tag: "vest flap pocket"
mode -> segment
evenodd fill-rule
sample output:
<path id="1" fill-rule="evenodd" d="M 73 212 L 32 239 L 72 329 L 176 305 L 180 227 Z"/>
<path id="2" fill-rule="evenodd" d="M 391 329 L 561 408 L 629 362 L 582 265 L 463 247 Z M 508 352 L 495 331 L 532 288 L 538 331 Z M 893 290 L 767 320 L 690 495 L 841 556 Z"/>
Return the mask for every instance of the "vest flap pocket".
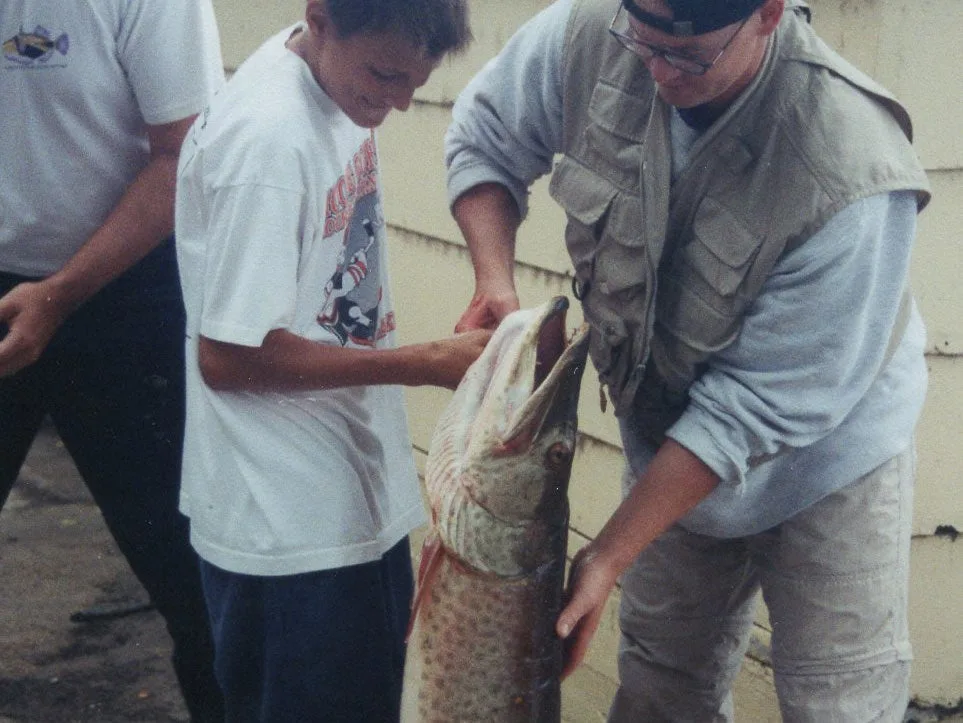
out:
<path id="1" fill-rule="evenodd" d="M 639 143 L 644 137 L 652 105 L 652 98 L 643 98 L 628 94 L 618 88 L 600 81 L 595 87 L 590 100 L 588 111 L 591 122 L 618 137 Z"/>
<path id="2" fill-rule="evenodd" d="M 563 156 L 556 165 L 549 186 L 550 195 L 570 216 L 586 226 L 592 227 L 604 216 L 617 192 L 616 188 L 600 176 L 568 156 Z"/>
<path id="3" fill-rule="evenodd" d="M 748 273 L 751 261 L 755 257 L 763 239 L 751 233 L 736 216 L 723 206 L 710 198 L 706 198 L 700 205 L 692 227 L 693 239 L 680 252 L 680 260 L 691 267 L 718 293 L 728 297 L 736 292 Z"/>
<path id="4" fill-rule="evenodd" d="M 695 289 L 689 288 L 679 279 L 667 277 L 660 288 L 661 295 L 657 314 L 658 322 L 663 329 L 664 343 L 672 347 L 672 357 L 682 369 L 694 369 L 711 354 L 723 349 L 734 341 L 741 327 L 742 316 L 748 302 L 735 300 L 722 303 L 717 299 L 705 298 Z"/>
<path id="5" fill-rule="evenodd" d="M 628 339 L 628 331 L 624 320 L 611 310 L 604 308 L 593 310 L 587 310 L 586 316 L 591 320 L 592 330 L 590 337 L 590 351 L 593 362 L 602 380 L 608 383 L 615 381 L 618 376 L 615 372 L 620 360 L 626 352 L 625 346 Z"/>

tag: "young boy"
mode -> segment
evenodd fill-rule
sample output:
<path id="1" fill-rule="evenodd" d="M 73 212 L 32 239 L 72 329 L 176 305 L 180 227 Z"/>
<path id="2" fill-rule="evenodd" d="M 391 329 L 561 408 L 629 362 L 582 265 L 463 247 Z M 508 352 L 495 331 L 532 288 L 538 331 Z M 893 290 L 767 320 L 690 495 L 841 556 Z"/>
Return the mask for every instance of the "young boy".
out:
<path id="1" fill-rule="evenodd" d="M 463 48 L 470 38 L 465 0 L 308 0 L 305 21 L 268 40 L 240 69 L 192 130 L 181 155 L 177 191 L 178 254 L 188 318 L 188 409 L 181 506 L 191 520 L 192 542 L 202 559 L 202 574 L 215 639 L 217 676 L 225 695 L 229 721 L 392 721 L 399 716 L 405 632 L 413 586 L 407 534 L 424 520 L 399 385 L 431 384 L 453 389 L 490 336 L 483 333 L 405 347 L 394 346 L 395 315 L 389 292 L 377 149 L 373 132 L 393 107 L 403 110 L 445 54 Z"/>

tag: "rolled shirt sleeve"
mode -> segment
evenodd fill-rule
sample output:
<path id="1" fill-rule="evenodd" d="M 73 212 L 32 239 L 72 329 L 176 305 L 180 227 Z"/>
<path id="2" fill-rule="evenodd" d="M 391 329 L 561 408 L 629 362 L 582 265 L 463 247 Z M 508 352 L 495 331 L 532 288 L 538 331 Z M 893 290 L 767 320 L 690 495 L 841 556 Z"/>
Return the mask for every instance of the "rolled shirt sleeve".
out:
<path id="1" fill-rule="evenodd" d="M 140 110 L 146 123 L 156 125 L 174 122 L 200 112 L 207 104 L 212 94 L 221 88 L 224 82 L 223 60 L 221 54 L 219 33 L 211 0 L 163 0 L 159 1 L 135 0 L 128 5 L 119 29 L 116 51 L 128 77 Z"/>
<path id="2" fill-rule="evenodd" d="M 461 92 L 453 108 L 451 124 L 445 136 L 445 161 L 448 168 L 448 196 L 451 204 L 467 190 L 482 183 L 493 182 L 503 185 L 511 192 L 523 217 L 527 214 L 528 188 L 533 181 L 550 171 L 554 154 L 561 149 L 563 117 L 562 108 L 562 78 L 565 32 L 572 5 L 571 0 L 559 0 L 535 16 L 520 28 L 499 54 L 486 65 Z"/>
<path id="3" fill-rule="evenodd" d="M 896 192 L 858 200 L 837 214 L 819 232 L 779 261 L 746 317 L 737 341 L 711 359 L 707 371 L 691 386 L 688 410 L 667 433 L 709 465 L 728 484 L 742 483 L 753 465 L 793 448 L 808 447 L 835 430 L 867 394 L 887 359 L 887 346 L 894 327 L 907 278 L 916 220 L 916 202 L 912 192 Z"/>

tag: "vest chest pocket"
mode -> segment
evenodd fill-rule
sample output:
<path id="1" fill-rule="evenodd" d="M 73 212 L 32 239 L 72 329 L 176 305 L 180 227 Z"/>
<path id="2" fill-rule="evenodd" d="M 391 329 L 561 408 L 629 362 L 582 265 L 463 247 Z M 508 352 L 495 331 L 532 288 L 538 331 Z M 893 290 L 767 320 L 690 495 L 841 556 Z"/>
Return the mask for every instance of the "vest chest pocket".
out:
<path id="1" fill-rule="evenodd" d="M 701 202 L 686 242 L 675 249 L 667 272 L 660 278 L 659 321 L 686 345 L 707 353 L 723 348 L 733 341 L 740 325 L 742 316 L 754 296 L 746 286 L 764 239 L 752 233 L 730 211 L 709 197 Z"/>
<path id="2" fill-rule="evenodd" d="M 645 346 L 646 311 L 649 303 L 648 264 L 641 228 L 641 207 L 638 200 L 620 191 L 606 179 L 567 155 L 557 165 L 550 184 L 550 194 L 567 212 L 566 244 L 574 265 L 576 284 L 586 317 L 594 327 L 590 348 L 593 361 L 603 380 L 619 388 Z"/>
<path id="3" fill-rule="evenodd" d="M 597 84 L 593 91 L 587 113 L 588 120 L 575 151 L 597 174 L 624 191 L 637 194 L 641 180 L 642 144 L 652 105 L 651 98 L 641 98 L 627 93 L 602 81 Z"/>
<path id="4" fill-rule="evenodd" d="M 731 297 L 737 293 L 748 275 L 753 261 L 763 241 L 762 237 L 753 234 L 726 208 L 711 198 L 706 198 L 701 203 L 691 228 L 691 240 L 676 253 L 673 265 L 682 264 L 688 267 L 704 281 L 706 285 L 723 297 Z"/>
<path id="5" fill-rule="evenodd" d="M 579 295 L 581 299 L 588 293 L 592 280 L 599 234 L 617 191 L 612 185 L 571 157 L 563 156 L 556 165 L 549 186 L 550 195 L 565 210 L 567 217 L 565 242 L 574 266 L 576 282 L 582 291 Z"/>
<path id="6" fill-rule="evenodd" d="M 570 157 L 566 156 L 557 163 L 549 188 L 551 196 L 567 213 L 566 243 L 579 281 L 601 284 L 595 289 L 608 296 L 645 284 L 647 260 L 642 226 L 641 205 L 638 198 L 621 191 L 596 172 Z"/>

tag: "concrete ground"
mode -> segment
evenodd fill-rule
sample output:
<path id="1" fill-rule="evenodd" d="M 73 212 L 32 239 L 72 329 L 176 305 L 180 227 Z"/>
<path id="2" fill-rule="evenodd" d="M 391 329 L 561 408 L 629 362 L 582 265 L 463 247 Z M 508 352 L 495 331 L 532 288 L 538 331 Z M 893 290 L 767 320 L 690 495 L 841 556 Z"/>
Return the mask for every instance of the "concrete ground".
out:
<path id="1" fill-rule="evenodd" d="M 81 610 L 109 610 L 145 602 L 145 595 L 106 531 L 103 521 L 53 430 L 44 428 L 0 517 L 0 723 L 175 723 L 188 721 L 168 660 L 171 646 L 160 617 L 150 609 L 114 619 L 74 622 L 70 615 Z M 585 665 L 563 684 L 563 722 L 568 723 L 601 723 L 615 689 L 614 680 Z M 749 723 L 779 723 L 769 668 L 748 659 L 735 688 L 738 720 Z M 963 714 L 941 717 L 925 712 L 906 719 L 923 723 L 940 720 L 963 723 Z"/>
<path id="2" fill-rule="evenodd" d="M 70 616 L 77 611 L 146 602 L 145 594 L 113 542 L 98 511 L 78 477 L 72 463 L 51 429 L 43 429 L 0 516 L 0 723 L 165 723 L 188 720 L 169 662 L 170 643 L 159 615 L 150 610 L 115 619 L 73 623 Z"/>

